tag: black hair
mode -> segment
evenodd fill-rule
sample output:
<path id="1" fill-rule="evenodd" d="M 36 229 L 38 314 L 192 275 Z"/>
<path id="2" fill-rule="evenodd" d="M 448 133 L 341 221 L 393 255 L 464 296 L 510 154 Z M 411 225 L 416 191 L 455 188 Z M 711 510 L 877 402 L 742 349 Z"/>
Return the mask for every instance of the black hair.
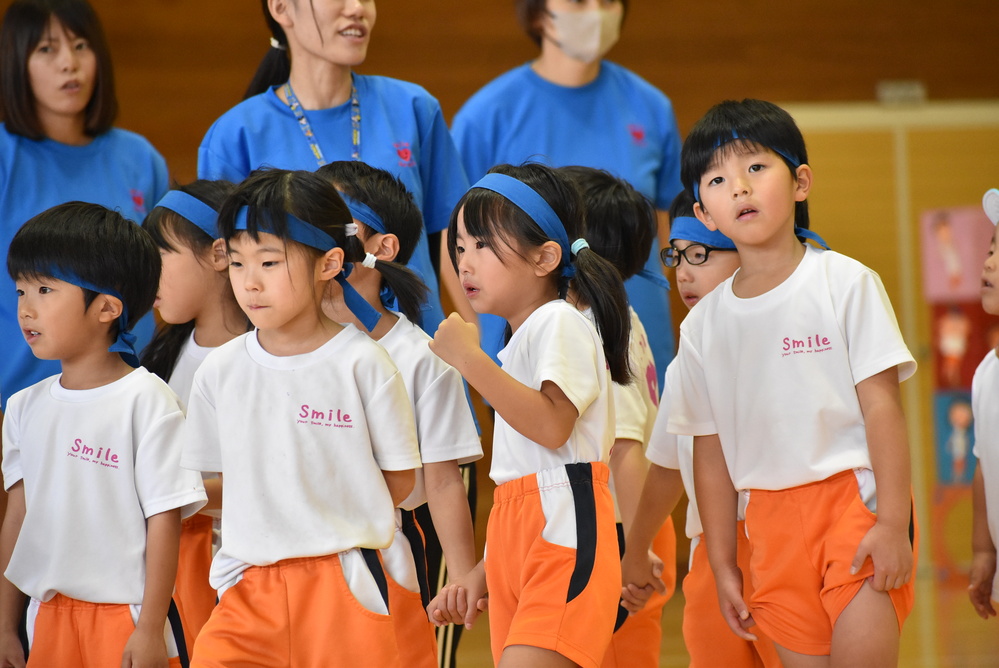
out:
<path id="1" fill-rule="evenodd" d="M 772 103 L 753 99 L 745 99 L 740 102 L 731 100 L 722 102 L 712 107 L 693 127 L 684 142 L 681 153 L 681 179 L 685 188 L 692 191 L 709 168 L 728 151 L 751 151 L 761 147 L 771 150 L 784 160 L 790 171 L 792 178 L 796 178 L 796 166 L 784 156 L 791 156 L 802 165 L 809 161 L 803 137 L 793 118 L 784 110 Z M 795 225 L 804 229 L 810 228 L 807 201 L 795 202 Z M 732 139 L 735 134 L 740 139 Z"/>
<path id="2" fill-rule="evenodd" d="M 54 15 L 68 32 L 87 41 L 95 56 L 96 66 L 93 92 L 85 110 L 84 132 L 88 136 L 97 136 L 111 129 L 118 111 L 110 52 L 98 17 L 86 0 L 16 0 L 6 10 L 0 30 L 0 116 L 9 132 L 36 140 L 42 140 L 45 136 L 37 115 L 36 103 L 28 72 L 29 57 L 46 33 L 50 19 Z"/>
<path id="3" fill-rule="evenodd" d="M 626 280 L 644 269 L 656 237 L 658 224 L 654 205 L 626 181 L 618 178 L 604 170 L 580 166 L 560 167 L 561 172 L 571 179 L 581 194 L 585 209 L 585 238 L 592 250 L 612 263 Z"/>
<path id="4" fill-rule="evenodd" d="M 291 65 L 288 50 L 288 43 L 286 35 L 282 27 L 271 15 L 268 5 L 268 0 L 261 0 L 263 14 L 275 46 L 271 46 L 260 63 L 243 97 L 244 100 L 264 92 L 271 87 L 288 81 L 290 74 Z"/>
<path id="5" fill-rule="evenodd" d="M 399 238 L 399 250 L 394 262 L 376 261 L 375 267 L 381 275 L 384 284 L 394 292 L 398 300 L 400 309 L 411 322 L 418 323 L 422 320 L 422 306 L 426 301 L 428 288 L 419 276 L 405 265 L 410 259 L 422 236 L 423 224 L 422 215 L 412 195 L 400 180 L 388 172 L 359 161 L 335 161 L 318 169 L 316 173 L 329 180 L 337 190 L 369 207 L 381 217 L 387 232 Z M 376 232 L 362 222 L 361 226 L 368 230 L 364 237 Z"/>
<path id="6" fill-rule="evenodd" d="M 591 307 L 613 380 L 620 384 L 627 384 L 631 378 L 628 356 L 630 325 L 628 302 L 621 275 L 611 263 L 590 249 L 583 249 L 575 255 L 573 287 L 583 301 Z M 503 196 L 484 188 L 472 188 L 459 200 L 450 217 L 447 246 L 452 263 L 457 271 L 456 248 L 457 218 L 461 210 L 467 234 L 477 239 L 486 241 L 502 262 L 505 254 L 496 251 L 495 240 L 501 240 L 516 254 L 518 247 L 534 248 L 551 240 L 533 219 Z M 573 183 L 556 169 L 537 163 L 526 163 L 519 166 L 505 164 L 497 165 L 488 171 L 507 175 L 528 185 L 547 202 L 562 222 L 571 241 L 583 236 L 583 208 L 581 198 Z M 557 270 L 553 274 L 556 280 L 559 298 L 566 298 L 570 281 Z"/>
<path id="7" fill-rule="evenodd" d="M 13 281 L 35 278 L 54 278 L 53 272 L 59 271 L 74 275 L 91 284 L 119 294 L 129 317 L 126 327 L 130 330 L 151 308 L 157 294 L 161 263 L 157 247 L 146 232 L 117 212 L 96 204 L 69 201 L 51 208 L 33 217 L 20 228 L 11 242 L 7 259 L 7 270 Z M 84 288 L 84 309 L 88 308 L 100 293 Z M 118 336 L 117 323 L 111 330 L 112 339 Z"/>
<path id="8" fill-rule="evenodd" d="M 671 203 L 668 212 L 670 223 L 679 217 L 695 217 L 694 210 L 695 200 L 692 193 L 687 188 L 683 188 L 674 198 Z"/>
<path id="9" fill-rule="evenodd" d="M 539 28 L 541 18 L 547 11 L 547 4 L 548 0 L 515 0 L 516 14 L 519 22 L 523 30 L 529 36 L 536 46 L 541 46 L 542 38 L 542 34 Z M 623 7 L 623 17 L 627 17 L 628 7 L 628 0 L 620 0 Z"/>
<path id="10" fill-rule="evenodd" d="M 199 258 L 211 252 L 215 238 L 172 210 L 157 206 L 152 209 L 141 225 L 149 234 L 158 248 L 170 252 L 179 252 L 178 243 L 189 249 Z M 173 324 L 164 322 L 158 327 L 152 340 L 142 352 L 140 362 L 150 371 L 168 382 L 184 347 L 195 327 L 195 320 L 185 323 Z M 227 181 L 197 180 L 187 185 L 174 185 L 175 189 L 196 198 L 217 211 L 226 197 L 234 190 L 235 185 Z M 253 326 L 245 316 L 237 326 L 249 331 Z"/>

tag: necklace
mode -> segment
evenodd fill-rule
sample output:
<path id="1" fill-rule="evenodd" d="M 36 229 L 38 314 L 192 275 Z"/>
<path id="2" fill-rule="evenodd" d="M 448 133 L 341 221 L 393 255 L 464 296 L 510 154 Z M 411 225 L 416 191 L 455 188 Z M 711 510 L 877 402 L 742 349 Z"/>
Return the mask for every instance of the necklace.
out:
<path id="1" fill-rule="evenodd" d="M 283 87 L 289 107 L 296 118 L 306 140 L 309 144 L 310 148 L 320 167 L 327 164 L 310 124 L 298 99 L 291 87 L 290 82 L 286 82 Z M 360 107 L 356 88 L 352 76 L 350 93 L 351 101 L 351 107 L 350 111 L 352 146 L 351 160 L 360 161 L 361 135 L 360 131 L 361 117 Z"/>

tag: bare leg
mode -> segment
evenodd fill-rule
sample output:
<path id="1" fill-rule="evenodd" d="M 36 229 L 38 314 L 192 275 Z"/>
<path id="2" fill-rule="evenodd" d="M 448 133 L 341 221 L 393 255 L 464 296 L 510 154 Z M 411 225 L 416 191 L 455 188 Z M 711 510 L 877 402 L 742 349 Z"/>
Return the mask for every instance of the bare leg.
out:
<path id="1" fill-rule="evenodd" d="M 504 649 L 497 668 L 576 668 L 577 664 L 566 657 L 551 650 L 525 645 L 512 645 Z"/>
<path id="2" fill-rule="evenodd" d="M 895 668 L 898 664 L 900 635 L 896 614 L 889 595 L 885 592 L 877 592 L 866 581 L 861 589 L 839 617 L 834 627 L 832 637 L 831 666 L 845 668 L 855 666 Z"/>
<path id="3" fill-rule="evenodd" d="M 782 663 L 785 668 L 828 668 L 830 665 L 830 657 L 827 655 L 808 655 L 794 652 L 775 643 L 775 648 Z"/>

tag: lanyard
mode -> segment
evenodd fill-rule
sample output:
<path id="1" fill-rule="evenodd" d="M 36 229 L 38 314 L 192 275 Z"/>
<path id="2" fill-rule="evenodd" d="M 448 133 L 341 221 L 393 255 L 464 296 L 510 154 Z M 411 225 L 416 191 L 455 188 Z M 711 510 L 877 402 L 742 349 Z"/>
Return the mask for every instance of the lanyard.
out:
<path id="1" fill-rule="evenodd" d="M 291 87 L 290 82 L 286 82 L 283 87 L 289 107 L 295 116 L 304 136 L 310 147 L 320 167 L 327 164 L 310 124 L 298 99 Z M 352 78 L 351 87 L 351 108 L 350 112 L 352 136 L 352 147 L 351 160 L 360 161 L 360 128 L 361 116 L 356 87 Z"/>

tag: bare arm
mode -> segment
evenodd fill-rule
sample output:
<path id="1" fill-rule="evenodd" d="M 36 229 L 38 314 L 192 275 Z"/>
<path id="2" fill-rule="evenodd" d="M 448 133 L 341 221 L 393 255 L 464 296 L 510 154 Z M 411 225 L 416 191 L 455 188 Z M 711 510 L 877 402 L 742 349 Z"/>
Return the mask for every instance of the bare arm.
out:
<path id="1" fill-rule="evenodd" d="M 19 626 L 24 607 L 25 595 L 5 577 L 0 577 L 0 665 L 4 668 L 22 668 L 25 664 L 24 653 L 18 633 Z M 5 573 L 18 538 L 25 515 L 25 501 L 23 481 L 19 481 L 12 486 L 7 495 L 8 501 L 0 535 L 0 567 Z"/>
<path id="2" fill-rule="evenodd" d="M 997 551 L 988 528 L 984 477 L 980 466 L 976 469 L 972 488 L 973 502 L 972 546 L 973 553 L 972 564 L 969 576 L 969 596 L 974 607 L 979 616 L 986 619 L 997 614 L 991 602 L 992 587 L 997 567 Z"/>
<path id="3" fill-rule="evenodd" d="M 440 326 L 430 346 L 432 351 L 457 369 L 462 375 L 512 428 L 527 438 L 549 449 L 558 449 L 566 443 L 578 417 L 578 411 L 560 388 L 550 381 L 545 381 L 538 391 L 518 381 L 500 368 L 479 346 L 477 327 L 464 322 L 457 314 L 451 314 Z"/>
<path id="4" fill-rule="evenodd" d="M 168 666 L 168 661 L 164 633 L 166 619 L 176 578 L 181 526 L 181 512 L 178 508 L 150 516 L 146 522 L 146 575 L 141 609 L 135 630 L 126 644 L 122 662 L 124 668 L 144 668 L 148 666 Z"/>
<path id="5" fill-rule="evenodd" d="M 424 474 L 430 512 L 441 544 L 451 580 L 459 580 L 476 566 L 473 524 L 466 490 L 457 461 L 451 460 L 443 462 L 425 463 Z"/>
<path id="6" fill-rule="evenodd" d="M 222 506 L 222 477 L 221 472 L 217 478 L 212 478 L 204 479 L 203 482 L 207 497 L 207 502 L 205 506 L 201 508 L 199 512 L 211 510 L 221 510 Z"/>
<path id="7" fill-rule="evenodd" d="M 854 572 L 858 570 L 869 555 L 873 561 L 875 572 L 872 584 L 875 590 L 882 591 L 900 587 L 910 581 L 913 559 L 908 533 L 911 516 L 911 475 L 909 447 L 896 366 L 859 382 L 856 387 L 866 427 L 866 436 L 877 489 L 877 520 L 875 525 L 862 540 L 852 565 Z"/>
<path id="8" fill-rule="evenodd" d="M 382 474 L 391 496 L 394 507 L 398 507 L 409 495 L 412 491 L 415 485 L 415 470 L 411 469 L 397 471 L 389 471 L 383 470 Z"/>
<path id="9" fill-rule="evenodd" d="M 629 535 L 639 506 L 639 502 L 648 469 L 648 461 L 645 457 L 641 442 L 630 439 L 617 439 L 612 447 L 609 460 L 609 467 L 613 476 L 615 495 L 621 515 L 625 536 Z"/>

